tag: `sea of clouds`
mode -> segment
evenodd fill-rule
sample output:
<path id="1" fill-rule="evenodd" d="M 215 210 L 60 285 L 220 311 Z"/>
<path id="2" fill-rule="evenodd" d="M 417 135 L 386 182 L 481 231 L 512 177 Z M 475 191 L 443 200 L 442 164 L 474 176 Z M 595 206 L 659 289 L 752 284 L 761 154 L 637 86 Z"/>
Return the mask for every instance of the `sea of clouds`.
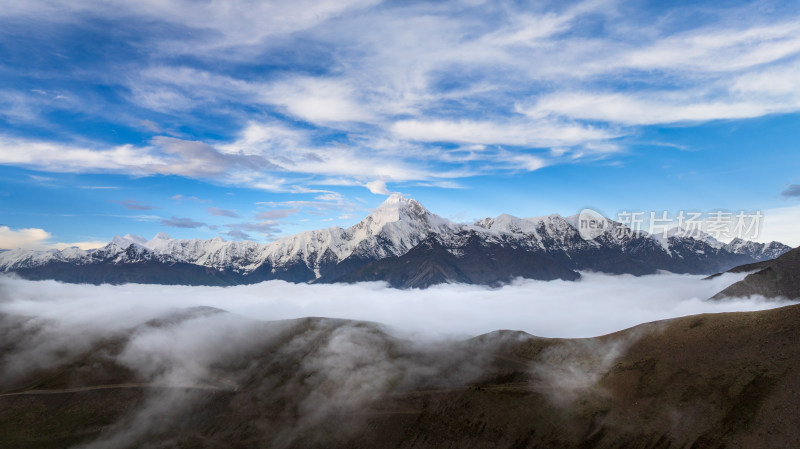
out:
<path id="1" fill-rule="evenodd" d="M 173 286 L 132 284 L 120 285 L 100 285 L 66 284 L 54 281 L 28 281 L 10 277 L 0 277 L 0 312 L 49 319 L 69 325 L 82 325 L 92 327 L 126 327 L 135 325 L 172 309 L 199 306 L 213 307 L 256 320 L 277 320 L 307 317 L 326 317 L 379 322 L 399 333 L 423 336 L 473 336 L 500 329 L 521 330 L 537 336 L 569 338 L 598 336 L 647 322 L 695 314 L 760 310 L 783 306 L 789 302 L 755 297 L 713 301 L 707 299 L 732 283 L 743 278 L 744 274 L 727 274 L 708 280 L 696 275 L 664 274 L 641 276 L 584 273 L 580 281 L 550 281 L 520 280 L 499 288 L 469 285 L 441 285 L 422 290 L 397 290 L 380 283 L 313 285 L 271 281 L 253 285 L 226 287 Z"/>

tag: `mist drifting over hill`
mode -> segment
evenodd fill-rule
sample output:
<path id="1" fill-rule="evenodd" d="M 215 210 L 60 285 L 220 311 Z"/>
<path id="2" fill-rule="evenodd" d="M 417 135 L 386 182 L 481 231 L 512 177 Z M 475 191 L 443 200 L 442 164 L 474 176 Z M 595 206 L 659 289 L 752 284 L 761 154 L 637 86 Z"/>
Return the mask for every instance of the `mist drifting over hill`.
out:
<path id="1" fill-rule="evenodd" d="M 61 418 L 51 421 L 52 444 L 79 443 L 77 447 L 105 449 L 148 443 L 196 442 L 200 447 L 231 438 L 247 448 L 245 435 L 271 447 L 346 447 L 350 437 L 368 441 L 376 435 L 367 423 L 375 418 L 388 427 L 402 425 L 402 416 L 416 416 L 418 395 L 432 395 L 447 404 L 469 391 L 514 391 L 521 400 L 539 400 L 529 413 L 579 413 L 587 396 L 618 400 L 602 383 L 620 368 L 630 348 L 653 339 L 670 338 L 685 319 L 645 325 L 599 338 L 561 339 L 606 334 L 644 322 L 695 314 L 770 309 L 789 302 L 752 297 L 718 301 L 705 300 L 720 289 L 745 275 L 728 273 L 706 281 L 698 276 L 667 274 L 635 277 L 585 273 L 580 281 L 518 281 L 500 288 L 466 285 L 443 285 L 423 290 L 399 290 L 380 283 L 309 285 L 272 281 L 248 286 L 218 287 L 140 285 L 100 286 L 0 278 L 1 400 L 10 405 L 0 417 L 5 422 L 30 414 L 34 421 L 41 400 Z M 85 434 L 60 427 L 72 421 L 77 412 L 92 430 Z M 474 412 L 496 414 L 510 403 L 478 405 Z M 440 410 L 427 415 L 437 425 L 456 418 Z M 88 398 L 76 403 L 69 401 L 49 404 L 61 397 Z M 486 418 L 492 426 L 505 422 L 503 418 Z M 208 434 L 210 439 L 194 440 L 196 432 Z M 423 424 L 411 432 L 427 435 Z M 500 329 L 520 330 L 525 332 L 489 332 Z M 567 432 L 562 437 L 570 439 L 579 435 Z"/>

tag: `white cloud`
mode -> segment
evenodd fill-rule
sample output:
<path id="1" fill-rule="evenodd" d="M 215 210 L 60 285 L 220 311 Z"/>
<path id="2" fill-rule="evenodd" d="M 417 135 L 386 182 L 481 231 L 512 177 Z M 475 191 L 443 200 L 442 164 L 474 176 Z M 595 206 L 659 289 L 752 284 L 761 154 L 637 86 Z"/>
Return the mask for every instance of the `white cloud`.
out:
<path id="1" fill-rule="evenodd" d="M 300 174 L 322 175 L 326 177 L 311 182 L 320 185 L 365 185 L 367 178 L 379 177 L 396 181 L 431 180 L 469 175 L 469 171 L 454 171 L 430 169 L 426 163 L 434 151 L 416 150 L 413 145 L 399 143 L 386 139 L 357 141 L 350 145 L 338 145 L 333 143 L 322 145 L 314 145 L 310 142 L 313 134 L 300 131 L 275 122 L 260 123 L 250 122 L 241 132 L 234 141 L 218 146 L 222 153 L 234 155 L 240 154 L 260 156 L 280 164 L 283 171 Z M 282 187 L 291 190 L 298 187 Z"/>
<path id="2" fill-rule="evenodd" d="M 770 67 L 760 71 L 747 73 L 736 78 L 732 84 L 731 89 L 733 92 L 744 95 L 749 94 L 774 95 L 778 96 L 791 95 L 796 103 L 800 92 L 800 61 L 795 61 L 792 63 L 775 67 Z"/>
<path id="3" fill-rule="evenodd" d="M 42 229 L 36 228 L 27 228 L 14 230 L 6 226 L 0 226 L 0 248 L 7 249 L 14 249 L 18 248 L 29 249 L 39 249 L 46 245 L 43 244 L 52 237 L 50 233 Z"/>
<path id="4" fill-rule="evenodd" d="M 284 106 L 292 114 L 306 121 L 324 124 L 331 122 L 360 121 L 367 121 L 375 115 L 364 109 L 366 105 L 356 98 L 356 90 L 345 82 L 340 80 L 304 77 L 295 77 L 288 81 L 280 82 L 270 86 L 261 93 L 263 102 Z"/>
<path id="5" fill-rule="evenodd" d="M 404 139 L 432 142 L 458 142 L 474 144 L 502 144 L 541 147 L 572 145 L 580 144 L 589 141 L 613 138 L 619 135 L 611 131 L 584 125 L 546 121 L 518 123 L 463 120 L 454 121 L 446 120 L 403 120 L 395 123 L 391 128 L 394 134 Z"/>
<path id="6" fill-rule="evenodd" d="M 483 44 L 492 47 L 502 48 L 508 46 L 534 46 L 540 43 L 544 39 L 550 37 L 559 32 L 568 30 L 570 26 L 569 22 L 576 16 L 572 15 L 560 15 L 552 13 L 547 13 L 542 15 L 525 14 L 521 14 L 507 27 L 491 33 L 483 37 L 481 40 Z"/>
<path id="7" fill-rule="evenodd" d="M 600 94 L 583 92 L 581 93 L 562 93 L 550 95 L 541 98 L 531 107 L 519 107 L 519 111 L 533 118 L 547 117 L 554 114 L 575 119 L 592 120 L 621 123 L 627 125 L 643 125 L 689 121 L 701 122 L 710 120 L 725 119 L 751 118 L 785 109 L 784 105 L 721 99 L 708 100 L 704 101 L 701 95 L 695 92 L 656 94 L 645 95 L 618 93 Z"/>
<path id="8" fill-rule="evenodd" d="M 0 135 L 0 164 L 21 166 L 55 172 L 96 173 L 126 173 L 140 176 L 157 174 L 176 175 L 199 178 L 213 178 L 229 184 L 264 185 L 276 180 L 263 172 L 270 170 L 280 170 L 279 166 L 261 156 L 242 153 L 223 153 L 206 143 L 161 136 L 152 139 L 152 145 L 144 146 L 123 145 L 109 148 L 93 148 L 64 143 L 5 138 Z"/>
<path id="9" fill-rule="evenodd" d="M 84 241 L 67 243 L 61 242 L 55 243 L 51 243 L 52 235 L 43 229 L 37 228 L 12 229 L 7 226 L 0 226 L 0 249 L 34 249 L 38 250 L 47 249 L 63 249 L 73 247 L 77 247 L 81 249 L 91 249 L 103 246 L 108 242 L 94 241 Z"/>
<path id="10" fill-rule="evenodd" d="M 155 157 L 146 149 L 137 148 L 131 145 L 123 145 L 106 149 L 96 150 L 51 142 L 4 138 L 0 135 L 0 163 L 34 167 L 49 171 L 62 172 L 77 172 L 97 170 L 122 170 L 142 173 L 140 167 L 147 165 L 159 163 L 159 159 Z"/>
<path id="11" fill-rule="evenodd" d="M 385 181 L 379 180 L 374 180 L 365 184 L 365 186 L 371 193 L 381 195 L 389 195 L 390 193 L 386 185 Z"/>
<path id="12" fill-rule="evenodd" d="M 232 154 L 240 153 L 250 155 L 271 156 L 281 151 L 290 155 L 300 148 L 309 146 L 309 134 L 288 127 L 278 122 L 260 122 L 250 121 L 238 134 L 237 139 L 231 143 L 217 145 L 221 152 Z"/>
<path id="13" fill-rule="evenodd" d="M 510 161 L 518 167 L 522 168 L 529 171 L 534 171 L 544 167 L 546 165 L 545 161 L 541 158 L 535 156 L 524 154 L 518 154 L 511 156 Z"/>
<path id="14" fill-rule="evenodd" d="M 351 12 L 374 5 L 379 0 L 283 0 L 266 2 L 246 1 L 197 3 L 190 0 L 152 1 L 123 0 L 113 4 L 100 4 L 91 0 L 63 1 L 33 1 L 16 3 L 0 11 L 0 16 L 32 16 L 55 21 L 74 20 L 76 16 L 90 14 L 118 19 L 133 16 L 145 17 L 151 20 L 162 20 L 178 22 L 183 26 L 200 30 L 210 30 L 214 39 L 202 40 L 183 45 L 165 40 L 162 51 L 189 53 L 224 52 L 236 47 L 262 44 L 265 38 L 284 35 L 307 29 L 346 12 Z"/>
<path id="15" fill-rule="evenodd" d="M 615 65 L 629 68 L 656 69 L 671 71 L 692 70 L 702 72 L 720 72 L 746 69 L 777 61 L 800 52 L 800 21 L 794 21 L 738 28 L 702 29 L 659 39 L 652 43 L 623 54 Z"/>

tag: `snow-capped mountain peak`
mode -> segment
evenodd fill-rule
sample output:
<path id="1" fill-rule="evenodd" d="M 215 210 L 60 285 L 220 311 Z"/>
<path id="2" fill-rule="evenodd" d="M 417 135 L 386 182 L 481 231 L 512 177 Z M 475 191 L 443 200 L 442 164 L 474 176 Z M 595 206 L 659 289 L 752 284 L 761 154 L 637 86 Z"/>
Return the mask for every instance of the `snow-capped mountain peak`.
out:
<path id="1" fill-rule="evenodd" d="M 414 199 L 404 197 L 402 194 L 395 193 L 390 196 L 361 222 L 371 222 L 376 226 L 381 227 L 385 224 L 400 221 L 418 221 L 425 220 L 432 215 L 424 206 Z"/>
<path id="2" fill-rule="evenodd" d="M 327 254 L 332 254 L 338 262 L 352 255 L 368 258 L 378 258 L 402 255 L 431 233 L 440 233 L 455 229 L 456 225 L 451 222 L 428 211 L 417 201 L 397 193 L 390 196 L 366 217 L 355 225 L 345 229 L 337 227 L 305 232 L 273 242 L 267 249 L 267 259 L 277 264 L 283 264 L 292 260 L 304 260 L 316 273 Z"/>
<path id="3" fill-rule="evenodd" d="M 143 237 L 136 235 L 126 234 L 125 236 L 121 236 L 117 235 L 111 240 L 107 246 L 114 246 L 121 249 L 124 249 L 128 247 L 132 244 L 136 244 L 142 246 L 146 246 L 147 242 Z"/>
<path id="4" fill-rule="evenodd" d="M 162 240 L 172 240 L 172 237 L 168 234 L 164 232 L 160 232 L 155 235 L 151 241 Z"/>
<path id="5" fill-rule="evenodd" d="M 494 218 L 485 218 L 475 222 L 474 226 L 500 233 L 534 235 L 538 235 L 536 229 L 540 222 L 538 218 L 521 218 L 506 214 L 502 214 Z"/>
<path id="6" fill-rule="evenodd" d="M 663 239 L 643 233 L 630 234 L 613 232 L 625 225 L 603 217 L 603 232 L 589 238 L 580 233 L 580 216 L 563 217 L 557 214 L 532 218 L 520 218 L 506 214 L 480 220 L 471 225 L 457 224 L 430 212 L 417 201 L 394 193 L 362 220 L 349 228 L 334 227 L 304 232 L 265 244 L 250 241 L 228 242 L 219 237 L 211 239 L 175 239 L 162 232 L 148 240 L 136 235 L 115 236 L 105 247 L 86 251 L 75 248 L 43 251 L 15 250 L 0 252 L 0 271 L 49 270 L 58 274 L 65 264 L 80 266 L 109 264 L 130 267 L 136 265 L 163 264 L 165 270 L 177 263 L 183 264 L 177 270 L 186 270 L 187 263 L 215 271 L 193 272 L 192 276 L 208 276 L 216 282 L 233 282 L 272 279 L 289 279 L 306 282 L 322 278 L 329 281 L 370 263 L 386 259 L 403 257 L 423 242 L 434 242 L 458 258 L 491 247 L 490 252 L 469 260 L 498 261 L 503 254 L 516 254 L 507 262 L 515 266 L 540 257 L 561 261 L 569 270 L 588 269 L 615 272 L 647 273 L 657 268 L 685 272 L 720 271 L 734 265 L 777 257 L 791 248 L 776 242 L 767 244 L 735 240 L 723 246 L 706 234 L 689 240 L 676 229 Z M 535 262 L 527 275 L 551 277 L 549 261 L 538 273 Z M 491 269 L 502 270 L 514 268 L 501 264 Z M 112 272 L 99 270 L 97 276 Z"/>
<path id="7" fill-rule="evenodd" d="M 398 244 L 403 239 L 414 240 L 413 235 L 421 234 L 423 238 L 431 232 L 437 232 L 442 229 L 452 229 L 455 225 L 451 222 L 430 212 L 416 200 L 405 197 L 398 193 L 392 195 L 360 222 L 346 230 L 355 240 L 360 241 L 381 234 Z"/>
<path id="8" fill-rule="evenodd" d="M 716 239 L 711 235 L 699 229 L 694 228 L 692 229 L 688 229 L 678 226 L 671 228 L 667 231 L 667 237 L 690 238 L 703 242 L 716 249 L 724 247 L 724 244 Z"/>
<path id="9" fill-rule="evenodd" d="M 379 207 L 384 207 L 389 206 L 395 204 L 405 203 L 416 202 L 415 200 L 405 197 L 402 193 L 396 192 L 390 194 Z"/>
<path id="10" fill-rule="evenodd" d="M 164 232 L 158 232 L 153 238 L 147 241 L 142 244 L 149 249 L 156 251 L 163 251 L 168 249 L 173 241 L 176 241 L 170 236 Z"/>

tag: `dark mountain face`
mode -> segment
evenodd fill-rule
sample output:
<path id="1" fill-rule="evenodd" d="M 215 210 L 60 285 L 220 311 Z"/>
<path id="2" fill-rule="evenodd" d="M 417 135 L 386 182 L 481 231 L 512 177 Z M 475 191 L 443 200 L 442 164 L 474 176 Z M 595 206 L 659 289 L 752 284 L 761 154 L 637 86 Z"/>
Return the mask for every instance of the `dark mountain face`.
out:
<path id="1" fill-rule="evenodd" d="M 31 358 L 26 349 L 54 330 L 47 323 L 13 315 L 0 316 L 0 438 L 6 448 L 63 448 L 84 444 L 100 448 L 159 447 L 228 448 L 385 448 L 535 448 L 800 447 L 799 371 L 800 305 L 760 312 L 701 315 L 648 324 L 598 338 L 570 340 L 537 338 L 521 332 L 499 331 L 468 340 L 420 345 L 390 336 L 374 324 L 328 319 L 305 319 L 274 323 L 255 322 L 210 309 L 195 309 L 178 312 L 62 350 Z M 192 331 L 209 327 L 228 331 L 210 334 Z"/>
<path id="2" fill-rule="evenodd" d="M 589 240 L 584 239 L 575 226 L 575 217 L 564 218 L 557 215 L 522 220 L 508 215 L 481 220 L 472 225 L 459 225 L 432 214 L 416 201 L 394 195 L 360 223 L 346 229 L 334 228 L 303 233 L 265 245 L 249 242 L 227 242 L 218 238 L 207 240 L 175 240 L 161 234 L 149 242 L 136 236 L 117 237 L 105 247 L 86 252 L 74 248 L 61 251 L 8 251 L 0 253 L 0 270 L 31 279 L 54 279 L 69 282 L 104 283 L 123 283 L 127 282 L 199 285 L 234 285 L 276 280 L 300 283 L 383 281 L 400 288 L 424 288 L 435 284 L 456 282 L 490 285 L 506 283 L 518 277 L 542 280 L 578 280 L 580 271 L 643 275 L 663 270 L 677 273 L 708 274 L 723 271 L 738 265 L 757 262 L 776 257 L 791 248 L 776 242 L 766 244 L 736 240 L 724 245 L 706 236 L 702 239 L 674 236 L 658 239 L 644 233 L 616 232 L 628 228 L 606 219 L 607 230 Z"/>
<path id="3" fill-rule="evenodd" d="M 487 242 L 474 233 L 467 233 L 451 240 L 455 243 L 447 246 L 434 236 L 429 237 L 403 256 L 371 262 L 333 281 L 338 282 L 385 281 L 396 288 L 423 288 L 440 283 L 461 283 L 491 285 L 506 283 L 518 277 L 548 280 L 558 279 L 575 280 L 581 276 L 562 260 L 542 251 L 533 251 L 500 242 Z"/>
<path id="4" fill-rule="evenodd" d="M 741 281 L 735 283 L 715 295 L 713 299 L 723 299 L 727 297 L 744 297 L 754 295 L 759 295 L 769 298 L 782 297 L 790 299 L 800 299 L 800 248 L 796 248 L 771 261 L 737 267 L 731 270 L 735 272 L 750 271 L 757 270 L 748 275 Z"/>
<path id="5" fill-rule="evenodd" d="M 103 284 L 141 283 L 171 285 L 203 285 L 220 286 L 231 285 L 239 282 L 239 275 L 223 272 L 185 263 L 167 263 L 150 261 L 146 262 L 121 264 L 105 263 L 100 263 L 89 265 L 77 265 L 61 262 L 50 263 L 41 267 L 20 269 L 14 273 L 24 278 L 32 280 L 55 280 L 68 283 Z"/>
<path id="6" fill-rule="evenodd" d="M 524 239 L 507 238 L 502 240 L 488 240 L 473 231 L 444 237 L 432 235 L 404 255 L 367 262 L 338 277 L 329 275 L 314 282 L 341 282 L 384 281 L 397 288 L 422 288 L 441 283 L 463 283 L 493 285 L 506 283 L 518 277 L 542 280 L 575 280 L 581 277 L 578 271 L 586 270 L 617 274 L 648 275 L 663 270 L 677 273 L 704 274 L 754 260 L 751 254 L 736 254 L 721 248 L 715 248 L 702 241 L 669 237 L 669 253 L 656 241 L 646 236 L 633 236 L 621 244 L 602 240 L 587 242 L 578 235 L 571 235 L 561 242 L 545 241 L 545 247 L 532 246 Z"/>

